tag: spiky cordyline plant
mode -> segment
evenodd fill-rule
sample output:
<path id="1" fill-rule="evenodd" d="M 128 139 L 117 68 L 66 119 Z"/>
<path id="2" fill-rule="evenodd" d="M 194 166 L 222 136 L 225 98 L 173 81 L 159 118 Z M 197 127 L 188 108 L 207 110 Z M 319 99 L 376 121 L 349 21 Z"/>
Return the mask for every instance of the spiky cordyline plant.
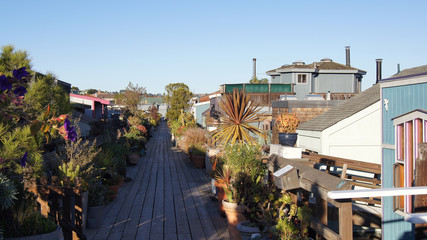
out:
<path id="1" fill-rule="evenodd" d="M 234 89 L 232 94 L 226 94 L 220 103 L 220 110 L 221 116 L 220 125 L 213 135 L 214 143 L 219 143 L 220 145 L 229 143 L 233 144 L 237 141 L 251 144 L 255 144 L 258 142 L 249 134 L 252 133 L 265 138 L 265 134 L 259 129 L 249 124 L 259 122 L 258 112 L 261 110 L 255 102 L 249 101 L 249 97 L 245 93 L 245 92 Z"/>

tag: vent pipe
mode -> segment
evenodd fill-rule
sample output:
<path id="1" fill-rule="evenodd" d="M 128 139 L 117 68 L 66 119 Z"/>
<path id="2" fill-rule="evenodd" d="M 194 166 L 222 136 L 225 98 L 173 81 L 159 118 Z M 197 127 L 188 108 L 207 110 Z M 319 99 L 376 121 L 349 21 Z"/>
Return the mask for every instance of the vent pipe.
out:
<path id="1" fill-rule="evenodd" d="M 400 64 L 397 64 L 397 73 L 400 73 Z"/>
<path id="2" fill-rule="evenodd" d="M 382 79 L 382 59 L 376 59 L 376 83 L 380 82 L 378 81 Z"/>
<path id="3" fill-rule="evenodd" d="M 350 67 L 351 66 L 350 63 L 350 46 L 346 46 L 345 48 L 346 56 L 346 66 Z"/>
<path id="4" fill-rule="evenodd" d="M 253 58 L 253 78 L 255 81 L 256 77 L 256 58 Z"/>

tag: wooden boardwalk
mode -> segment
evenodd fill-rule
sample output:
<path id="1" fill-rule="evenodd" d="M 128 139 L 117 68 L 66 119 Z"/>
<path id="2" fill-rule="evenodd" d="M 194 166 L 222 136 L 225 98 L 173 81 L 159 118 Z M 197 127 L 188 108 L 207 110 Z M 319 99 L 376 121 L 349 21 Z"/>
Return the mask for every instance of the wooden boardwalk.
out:
<path id="1" fill-rule="evenodd" d="M 128 168 L 127 176 L 131 177 L 133 180 L 124 184 L 115 200 L 107 206 L 103 225 L 98 229 L 87 229 L 86 234 L 89 240 L 122 239 L 150 239 L 154 240 L 165 239 L 181 239 L 185 240 L 194 239 L 229 239 L 226 220 L 220 216 L 217 210 L 217 203 L 209 198 L 211 190 L 210 180 L 206 175 L 204 169 L 195 169 L 186 155 L 171 146 L 170 134 L 165 122 L 161 122 L 160 126 L 154 133 L 147 146 L 147 154 L 140 158 L 138 165 Z"/>

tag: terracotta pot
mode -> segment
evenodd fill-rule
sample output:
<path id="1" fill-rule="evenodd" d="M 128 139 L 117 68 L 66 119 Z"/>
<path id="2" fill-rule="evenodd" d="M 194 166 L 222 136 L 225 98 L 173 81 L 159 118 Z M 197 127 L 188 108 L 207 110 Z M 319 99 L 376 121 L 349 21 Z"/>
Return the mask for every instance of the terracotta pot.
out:
<path id="1" fill-rule="evenodd" d="M 223 204 L 225 212 L 226 212 L 228 223 L 228 228 L 230 236 L 230 239 L 235 240 L 240 240 L 241 238 L 240 232 L 237 229 L 237 225 L 241 222 L 245 221 L 246 219 L 243 214 L 246 208 L 245 206 L 240 204 L 234 203 L 230 203 L 226 200 L 223 200 Z"/>
<path id="2" fill-rule="evenodd" d="M 205 155 L 201 156 L 197 155 L 192 155 L 192 157 L 191 158 L 195 168 L 205 168 Z"/>
<path id="3" fill-rule="evenodd" d="M 221 180 L 216 180 L 215 183 L 216 190 L 218 202 L 218 212 L 223 216 L 225 216 L 225 212 L 224 207 L 222 203 L 222 201 L 226 199 L 226 196 L 224 188 L 226 188 L 227 187 L 225 183 Z"/>
<path id="4" fill-rule="evenodd" d="M 119 189 L 123 184 L 124 182 L 124 177 L 122 177 L 120 178 L 118 183 L 114 185 L 108 186 L 108 188 L 111 193 L 110 197 L 110 201 L 113 201 L 115 199 Z"/>

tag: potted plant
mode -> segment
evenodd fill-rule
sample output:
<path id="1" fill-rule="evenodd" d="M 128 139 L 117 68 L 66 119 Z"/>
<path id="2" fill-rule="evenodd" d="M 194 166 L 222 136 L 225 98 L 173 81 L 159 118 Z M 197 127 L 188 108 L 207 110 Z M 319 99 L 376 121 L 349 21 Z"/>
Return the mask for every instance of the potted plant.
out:
<path id="1" fill-rule="evenodd" d="M 243 204 L 247 195 L 245 185 L 245 181 L 255 181 L 265 174 L 265 167 L 260 159 L 261 153 L 259 146 L 255 145 L 246 144 L 240 142 L 235 144 L 227 146 L 225 149 L 225 165 L 229 166 L 231 173 L 231 183 L 224 188 L 227 198 L 223 202 L 224 209 L 226 213 L 229 225 L 229 231 L 232 238 L 239 239 L 241 236 L 239 232 L 236 228 L 238 224 L 246 219 L 243 214 L 246 208 Z"/>
<path id="2" fill-rule="evenodd" d="M 205 168 L 205 167 L 206 147 L 200 144 L 195 144 L 190 147 L 190 151 L 191 159 L 193 163 L 195 168 Z"/>
<path id="3" fill-rule="evenodd" d="M 275 125 L 279 133 L 279 143 L 284 146 L 294 146 L 297 140 L 297 135 L 296 131 L 301 121 L 297 118 L 296 114 L 286 113 L 281 113 L 278 117 L 275 122 Z"/>
<path id="4" fill-rule="evenodd" d="M 106 200 L 107 189 L 105 185 L 104 186 L 100 180 L 89 185 L 88 190 L 89 194 L 88 201 L 87 227 L 88 228 L 90 229 L 97 228 L 101 225 L 104 219 L 104 210 L 107 199 Z"/>
<path id="5" fill-rule="evenodd" d="M 284 194 L 280 200 L 282 204 L 279 209 L 277 222 L 276 229 L 276 234 L 279 235 L 280 239 L 308 239 L 308 227 L 310 223 L 311 213 L 311 209 L 307 206 L 298 206 L 297 204 L 293 203 L 289 194 Z"/>
<path id="6" fill-rule="evenodd" d="M 216 191 L 218 203 L 218 211 L 221 215 L 225 217 L 225 210 L 223 204 L 223 200 L 227 199 L 226 198 L 226 193 L 225 193 L 227 186 L 231 184 L 231 171 L 228 165 L 222 165 L 221 167 L 216 170 L 215 179 L 216 180 L 214 184 L 215 184 Z"/>

